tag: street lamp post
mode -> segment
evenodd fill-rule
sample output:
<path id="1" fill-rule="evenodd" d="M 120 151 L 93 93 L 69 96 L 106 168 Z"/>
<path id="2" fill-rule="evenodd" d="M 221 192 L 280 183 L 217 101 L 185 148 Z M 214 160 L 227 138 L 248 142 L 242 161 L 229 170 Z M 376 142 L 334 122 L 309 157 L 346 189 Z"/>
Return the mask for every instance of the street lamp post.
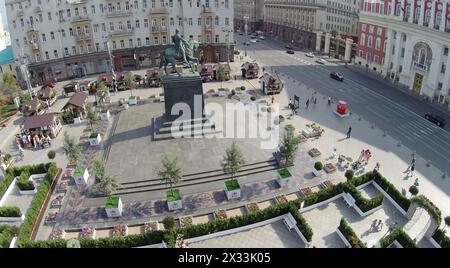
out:
<path id="1" fill-rule="evenodd" d="M 244 26 L 245 34 L 247 37 L 248 33 L 248 21 L 249 17 L 248 15 L 244 15 L 243 19 L 244 19 L 245 24 Z"/>
<path id="2" fill-rule="evenodd" d="M 18 59 L 17 59 L 22 76 L 25 80 L 28 91 L 31 99 L 33 98 L 33 95 L 31 83 L 29 80 L 28 71 L 28 59 L 25 55 L 22 47 L 21 54 Z"/>
<path id="3" fill-rule="evenodd" d="M 227 39 L 226 38 L 227 44 L 227 62 L 229 65 L 230 61 L 230 41 L 229 36 L 230 38 L 230 33 L 234 32 L 233 31 L 228 29 L 223 29 L 223 32 L 227 34 L 226 35 Z"/>

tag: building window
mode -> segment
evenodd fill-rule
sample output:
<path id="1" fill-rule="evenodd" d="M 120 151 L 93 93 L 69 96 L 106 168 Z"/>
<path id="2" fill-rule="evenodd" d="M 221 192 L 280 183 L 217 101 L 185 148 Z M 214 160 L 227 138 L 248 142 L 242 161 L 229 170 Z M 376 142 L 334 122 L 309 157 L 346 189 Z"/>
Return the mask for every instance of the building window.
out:
<path id="1" fill-rule="evenodd" d="M 162 43 L 163 45 L 167 44 L 167 38 L 168 37 L 164 36 L 162 38 Z"/>
<path id="2" fill-rule="evenodd" d="M 215 43 L 219 43 L 219 35 L 216 35 L 215 38 Z"/>
<path id="3" fill-rule="evenodd" d="M 148 19 L 144 19 L 144 27 L 147 28 L 148 28 Z"/>
<path id="4" fill-rule="evenodd" d="M 57 50 L 54 50 L 54 54 L 55 58 L 58 58 L 58 54 Z"/>
<path id="5" fill-rule="evenodd" d="M 225 18 L 225 25 L 228 26 L 229 26 L 229 18 Z"/>
<path id="6" fill-rule="evenodd" d="M 50 59 L 48 51 L 45 51 L 45 56 L 46 60 L 49 60 Z"/>
<path id="7" fill-rule="evenodd" d="M 46 42 L 46 37 L 44 32 L 42 35 L 42 41 L 45 42 Z"/>
<path id="8" fill-rule="evenodd" d="M 121 48 L 125 48 L 124 40 L 120 40 L 120 44 Z"/>
<path id="9" fill-rule="evenodd" d="M 361 46 L 365 46 L 366 35 L 363 33 L 362 32 L 361 37 L 360 44 Z"/>
<path id="10" fill-rule="evenodd" d="M 133 40 L 131 39 L 129 39 L 129 47 L 132 48 L 133 46 Z"/>
<path id="11" fill-rule="evenodd" d="M 445 74 L 446 68 L 446 66 L 443 62 L 441 65 L 441 73 Z"/>
<path id="12" fill-rule="evenodd" d="M 159 45 L 159 42 L 158 37 L 154 37 L 154 45 Z"/>
<path id="13" fill-rule="evenodd" d="M 55 40 L 55 36 L 53 32 L 50 32 L 51 38 L 51 40 Z"/>
<path id="14" fill-rule="evenodd" d="M 148 37 L 146 37 L 146 46 L 150 46 L 150 38 Z"/>
<path id="15" fill-rule="evenodd" d="M 72 46 L 72 51 L 73 55 L 74 55 L 78 54 L 76 52 L 76 47 L 74 46 Z"/>
<path id="16" fill-rule="evenodd" d="M 66 48 L 65 46 L 64 51 L 65 56 L 69 56 L 69 52 L 67 46 Z"/>
<path id="17" fill-rule="evenodd" d="M 137 29 L 140 28 L 140 21 L 138 20 L 136 20 L 135 24 Z"/>
<path id="18" fill-rule="evenodd" d="M 137 38 L 137 46 L 140 47 L 141 47 L 142 43 L 141 45 L 141 39 L 139 38 Z"/>
<path id="19" fill-rule="evenodd" d="M 95 45 L 97 53 L 99 50 L 100 52 L 100 47 L 99 43 L 96 43 Z"/>

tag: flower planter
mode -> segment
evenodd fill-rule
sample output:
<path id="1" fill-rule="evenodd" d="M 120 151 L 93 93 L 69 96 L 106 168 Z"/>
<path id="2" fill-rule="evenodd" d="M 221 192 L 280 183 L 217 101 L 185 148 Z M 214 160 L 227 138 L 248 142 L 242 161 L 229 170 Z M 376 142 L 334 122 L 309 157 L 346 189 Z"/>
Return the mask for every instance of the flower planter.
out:
<path id="1" fill-rule="evenodd" d="M 193 217 L 191 216 L 188 216 L 180 218 L 180 225 L 181 227 L 185 227 L 193 225 Z"/>
<path id="2" fill-rule="evenodd" d="M 279 195 L 275 197 L 275 200 L 277 204 L 281 204 L 289 202 L 288 201 L 285 195 Z"/>
<path id="3" fill-rule="evenodd" d="M 121 203 L 121 198 L 117 196 L 109 198 L 106 199 L 105 210 L 108 217 L 109 218 L 115 218 L 120 217 L 122 216 L 123 206 L 122 201 Z"/>
<path id="4" fill-rule="evenodd" d="M 326 165 L 325 163 L 324 169 L 327 173 L 331 173 L 336 171 L 336 169 L 335 165 L 334 165 L 331 163 L 327 163 Z"/>
<path id="5" fill-rule="evenodd" d="M 64 230 L 58 228 L 54 230 L 50 233 L 49 240 L 53 240 L 62 239 L 64 238 L 66 233 L 65 232 Z"/>
<path id="6" fill-rule="evenodd" d="M 179 189 L 176 189 L 172 190 L 168 190 L 166 193 L 167 202 L 169 211 L 177 210 L 182 208 L 182 201 L 181 194 Z"/>
<path id="7" fill-rule="evenodd" d="M 239 183 L 238 184 L 237 180 L 228 180 L 230 181 L 225 181 L 226 192 L 227 198 L 228 200 L 239 199 L 241 196 L 241 191 Z"/>
<path id="8" fill-rule="evenodd" d="M 222 209 L 215 211 L 214 214 L 214 219 L 217 220 L 224 220 L 228 218 L 226 211 Z"/>
<path id="9" fill-rule="evenodd" d="M 100 113 L 100 117 L 102 121 L 106 121 L 109 120 L 110 116 L 110 114 L 109 110 L 105 110 Z"/>
<path id="10" fill-rule="evenodd" d="M 86 185 L 89 178 L 89 173 L 87 168 L 79 167 L 77 167 L 74 171 L 73 176 L 74 180 L 77 185 Z"/>
<path id="11" fill-rule="evenodd" d="M 160 94 L 159 96 L 159 100 L 160 102 L 164 102 L 165 100 L 164 94 Z"/>
<path id="12" fill-rule="evenodd" d="M 285 168 L 277 170 L 277 180 L 278 184 L 282 187 L 286 187 L 291 179 L 292 177 L 292 175 L 287 168 Z"/>
<path id="13" fill-rule="evenodd" d="M 218 95 L 219 97 L 223 97 L 226 96 L 226 93 L 224 89 L 219 89 L 218 91 Z"/>
<path id="14" fill-rule="evenodd" d="M 86 226 L 84 227 L 83 227 L 79 235 L 80 238 L 89 238 L 94 239 L 96 234 L 96 229 L 91 226 Z"/>
<path id="15" fill-rule="evenodd" d="M 255 202 L 253 202 L 246 205 L 246 207 L 248 212 L 251 213 L 257 212 L 261 210 L 260 209 L 257 203 Z"/>
<path id="16" fill-rule="evenodd" d="M 128 102 L 129 105 L 137 105 L 137 97 L 135 96 L 131 96 L 133 97 L 129 97 Z"/>
<path id="17" fill-rule="evenodd" d="M 128 226 L 124 224 L 119 224 L 114 227 L 112 236 L 115 237 L 123 237 L 128 235 Z"/>
<path id="18" fill-rule="evenodd" d="M 33 195 L 37 193 L 37 189 L 35 186 L 34 190 L 25 190 L 23 191 L 19 189 L 19 193 L 22 195 Z"/>
<path id="19" fill-rule="evenodd" d="M 101 136 L 99 133 L 91 133 L 89 137 L 89 142 L 91 146 L 96 146 L 100 145 L 101 141 L 102 141 Z"/>
<path id="20" fill-rule="evenodd" d="M 314 149 L 309 150 L 308 154 L 312 157 L 314 158 L 320 156 L 321 154 L 321 152 L 316 148 L 312 148 Z"/>
<path id="21" fill-rule="evenodd" d="M 144 231 L 147 232 L 159 231 L 160 230 L 159 223 L 155 221 L 153 222 L 146 222 L 144 225 Z"/>
<path id="22" fill-rule="evenodd" d="M 317 177 L 322 175 L 323 171 L 324 170 L 317 170 L 317 169 L 313 167 L 313 174 Z"/>

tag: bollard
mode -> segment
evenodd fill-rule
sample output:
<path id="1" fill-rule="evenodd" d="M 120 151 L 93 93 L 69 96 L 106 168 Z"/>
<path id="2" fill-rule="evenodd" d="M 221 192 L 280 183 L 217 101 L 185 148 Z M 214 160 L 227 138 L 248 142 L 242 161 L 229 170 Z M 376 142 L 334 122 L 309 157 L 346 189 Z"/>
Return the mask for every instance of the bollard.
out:
<path id="1" fill-rule="evenodd" d="M 430 167 L 431 165 L 431 160 L 428 160 L 426 164 L 427 167 Z"/>
<path id="2" fill-rule="evenodd" d="M 442 179 L 446 179 L 448 176 L 446 170 L 444 173 L 443 171 Z"/>
<path id="3" fill-rule="evenodd" d="M 373 123 L 371 125 L 371 129 L 374 129 L 375 127 Z"/>
<path id="4" fill-rule="evenodd" d="M 399 140 L 397 145 L 399 148 L 402 144 L 400 140 Z"/>
<path id="5" fill-rule="evenodd" d="M 362 121 L 362 117 L 360 116 L 359 115 L 358 121 Z"/>
<path id="6" fill-rule="evenodd" d="M 386 137 L 387 136 L 387 132 L 385 131 L 383 131 L 383 136 Z"/>

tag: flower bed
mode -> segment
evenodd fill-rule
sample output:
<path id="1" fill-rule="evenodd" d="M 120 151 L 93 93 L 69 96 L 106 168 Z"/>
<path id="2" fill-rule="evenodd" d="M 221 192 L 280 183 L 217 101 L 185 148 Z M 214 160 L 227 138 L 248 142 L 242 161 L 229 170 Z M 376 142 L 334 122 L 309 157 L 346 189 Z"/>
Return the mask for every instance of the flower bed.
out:
<path id="1" fill-rule="evenodd" d="M 324 169 L 327 173 L 331 173 L 336 171 L 336 166 L 334 164 L 330 163 L 326 163 L 324 167 Z"/>
<path id="2" fill-rule="evenodd" d="M 128 229 L 126 225 L 124 224 L 119 224 L 114 227 L 112 235 L 114 237 L 122 237 L 127 235 L 128 231 Z"/>
<path id="3" fill-rule="evenodd" d="M 312 192 L 311 188 L 307 187 L 308 188 L 302 188 L 301 191 L 302 195 L 306 197 L 312 194 Z"/>
<path id="4" fill-rule="evenodd" d="M 288 201 L 285 195 L 277 195 L 275 198 L 277 204 L 283 204 L 288 202 Z"/>
<path id="5" fill-rule="evenodd" d="M 348 224 L 346 220 L 343 218 L 341 218 L 340 224 L 338 228 L 341 233 L 350 244 L 352 248 L 366 248 L 366 245 L 361 241 L 353 230 Z"/>
<path id="6" fill-rule="evenodd" d="M 64 238 L 65 234 L 64 230 L 58 228 L 54 230 L 53 230 L 50 235 L 49 238 L 51 240 L 55 240 Z"/>
<path id="7" fill-rule="evenodd" d="M 330 188 L 334 186 L 334 185 L 331 181 L 327 180 L 328 181 L 324 181 L 323 184 L 325 187 L 326 188 Z"/>
<path id="8" fill-rule="evenodd" d="M 251 202 L 253 203 L 247 204 L 247 207 L 246 205 L 248 212 L 249 210 L 249 214 L 250 213 L 256 212 L 261 210 L 260 209 L 257 203 L 255 202 Z"/>
<path id="9" fill-rule="evenodd" d="M 308 154 L 312 157 L 317 157 L 321 155 L 321 152 L 316 148 L 312 148 L 312 149 L 308 151 Z"/>
<path id="10" fill-rule="evenodd" d="M 396 188 L 396 187 L 385 178 L 377 171 L 373 171 L 365 174 L 360 177 L 368 177 L 368 179 L 373 179 L 391 198 L 401 207 L 406 211 L 407 211 L 411 203 L 412 202 L 399 191 Z"/>
<path id="11" fill-rule="evenodd" d="M 191 216 L 188 216 L 180 218 L 180 223 L 181 227 L 185 227 L 193 225 L 193 217 Z"/>
<path id="12" fill-rule="evenodd" d="M 87 226 L 83 227 L 79 235 L 80 235 L 80 238 L 94 238 L 95 230 L 92 226 Z"/>
<path id="13" fill-rule="evenodd" d="M 159 223 L 157 222 L 146 222 L 144 225 L 144 231 L 146 232 L 150 232 L 159 231 Z"/>
<path id="14" fill-rule="evenodd" d="M 214 213 L 214 216 L 216 220 L 223 220 L 227 219 L 227 215 L 225 210 L 221 209 L 220 210 L 216 210 Z"/>

